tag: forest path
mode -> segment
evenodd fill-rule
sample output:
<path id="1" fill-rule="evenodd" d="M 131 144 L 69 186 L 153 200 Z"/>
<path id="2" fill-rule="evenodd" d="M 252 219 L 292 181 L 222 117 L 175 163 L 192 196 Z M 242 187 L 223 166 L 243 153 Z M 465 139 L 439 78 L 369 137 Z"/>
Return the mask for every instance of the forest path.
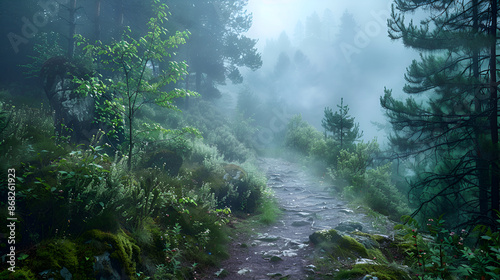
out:
<path id="1" fill-rule="evenodd" d="M 228 280 L 237 279 L 281 279 L 314 279 L 314 269 L 311 265 L 312 261 L 313 247 L 309 243 L 309 235 L 319 230 L 336 228 L 342 230 L 339 226 L 343 226 L 350 231 L 354 230 L 353 226 L 357 227 L 362 226 L 362 231 L 370 233 L 374 231 L 369 217 L 349 209 L 343 201 L 331 195 L 329 186 L 325 185 L 320 178 L 311 175 L 304 171 L 301 166 L 281 159 L 267 158 L 257 160 L 260 168 L 266 173 L 268 180 L 268 187 L 274 191 L 282 212 L 275 224 L 252 229 L 252 234 L 239 234 L 232 242 L 229 252 L 232 257 L 222 262 L 220 267 L 224 269 L 228 274 L 224 279 Z M 213 272 L 201 279 L 219 279 Z"/>

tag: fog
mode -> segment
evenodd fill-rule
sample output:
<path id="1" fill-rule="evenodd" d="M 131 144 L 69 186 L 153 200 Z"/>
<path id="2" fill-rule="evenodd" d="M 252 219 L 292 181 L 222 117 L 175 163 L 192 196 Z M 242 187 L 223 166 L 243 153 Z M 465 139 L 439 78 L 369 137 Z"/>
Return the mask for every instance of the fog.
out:
<path id="1" fill-rule="evenodd" d="M 387 35 L 387 19 L 390 14 L 390 5 L 392 1 L 372 1 L 364 0 L 353 2 L 342 1 L 270 0 L 250 0 L 246 9 L 253 15 L 253 24 L 246 36 L 259 40 L 257 46 L 262 55 L 263 65 L 258 71 L 242 69 L 245 79 L 243 85 L 239 86 L 239 92 L 243 89 L 252 92 L 262 100 L 273 98 L 282 106 L 281 111 L 286 118 L 299 113 L 304 119 L 322 131 L 321 122 L 325 106 L 336 110 L 342 97 L 349 107 L 351 116 L 355 118 L 364 134 L 363 140 L 370 140 L 377 136 L 379 143 L 384 143 L 387 135 L 383 131 L 379 131 L 374 123 L 387 123 L 379 104 L 379 99 L 385 87 L 394 89 L 394 95 L 400 93 L 403 86 L 405 69 L 418 55 L 416 51 L 404 47 L 402 41 L 392 41 Z M 224 91 L 226 102 L 235 101 L 234 86 L 230 86 Z M 296 59 L 297 51 L 303 52 L 305 61 L 301 64 Z"/>

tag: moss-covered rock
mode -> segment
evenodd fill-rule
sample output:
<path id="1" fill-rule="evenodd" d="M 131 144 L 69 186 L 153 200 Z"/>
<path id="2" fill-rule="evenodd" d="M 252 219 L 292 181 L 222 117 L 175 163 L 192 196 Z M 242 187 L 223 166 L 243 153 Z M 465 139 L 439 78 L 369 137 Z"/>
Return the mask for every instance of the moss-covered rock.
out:
<path id="1" fill-rule="evenodd" d="M 314 233 L 309 237 L 311 242 L 321 248 L 325 250 L 330 254 L 340 257 L 344 258 L 361 257 L 368 257 L 368 252 L 366 248 L 360 243 L 355 239 L 349 236 L 345 235 L 340 235 L 336 230 L 333 229 L 329 230 L 318 231 Z"/>
<path id="2" fill-rule="evenodd" d="M 64 267 L 71 271 L 75 272 L 78 268 L 78 263 L 77 252 L 78 254 L 77 246 L 75 243 L 67 239 L 56 239 L 40 244 L 37 248 L 35 256 L 31 258 L 31 262 L 30 267 L 37 271 L 42 271 L 46 270 L 59 271 Z"/>
<path id="3" fill-rule="evenodd" d="M 309 236 L 310 241 L 314 244 L 317 245 L 321 243 L 328 242 L 332 242 L 334 243 L 338 241 L 342 237 L 336 230 L 332 229 L 330 230 L 325 230 L 314 232 L 313 234 Z"/>
<path id="4" fill-rule="evenodd" d="M 110 257 L 113 259 L 118 260 L 121 265 L 122 265 L 125 272 L 130 279 L 135 279 L 136 269 L 136 265 L 139 261 L 140 255 L 140 248 L 136 245 L 134 240 L 122 230 L 120 230 L 115 234 L 107 232 L 103 232 L 99 230 L 92 230 L 84 233 L 84 238 L 99 241 L 109 245 L 109 250 L 111 253 Z"/>
<path id="5" fill-rule="evenodd" d="M 223 166 L 225 172 L 224 179 L 228 182 L 242 181 L 242 180 L 246 179 L 247 175 L 244 169 L 234 164 L 227 164 Z"/>
<path id="6" fill-rule="evenodd" d="M 352 270 L 357 271 L 362 271 L 364 275 L 369 274 L 376 277 L 380 280 L 402 280 L 411 279 L 407 271 L 400 267 L 393 265 L 388 265 L 370 264 L 365 263 L 365 264 L 355 264 Z"/>

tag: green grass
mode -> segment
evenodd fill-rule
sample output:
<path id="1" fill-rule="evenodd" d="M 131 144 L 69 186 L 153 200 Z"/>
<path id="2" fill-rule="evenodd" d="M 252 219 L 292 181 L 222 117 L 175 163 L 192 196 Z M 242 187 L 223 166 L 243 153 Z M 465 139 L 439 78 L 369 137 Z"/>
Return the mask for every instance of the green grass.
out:
<path id="1" fill-rule="evenodd" d="M 257 210 L 258 216 L 258 221 L 263 224 L 268 225 L 275 223 L 277 219 L 281 213 L 278 203 L 272 192 L 268 189 L 263 191 L 263 195 L 261 199 Z"/>

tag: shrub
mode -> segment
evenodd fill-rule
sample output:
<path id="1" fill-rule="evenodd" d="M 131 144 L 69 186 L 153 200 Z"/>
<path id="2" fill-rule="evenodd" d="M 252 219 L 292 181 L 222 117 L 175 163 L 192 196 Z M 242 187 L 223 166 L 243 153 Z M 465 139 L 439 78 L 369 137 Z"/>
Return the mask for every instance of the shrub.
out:
<path id="1" fill-rule="evenodd" d="M 214 144 L 217 148 L 223 155 L 226 161 L 234 161 L 243 162 L 248 159 L 250 155 L 250 151 L 233 135 L 227 126 L 217 127 L 213 132 L 208 133 L 207 137 L 207 141 Z"/>
<path id="2" fill-rule="evenodd" d="M 198 163 L 203 163 L 205 159 L 209 158 L 214 160 L 218 162 L 222 162 L 222 158 L 219 152 L 215 146 L 211 146 L 206 144 L 200 139 L 195 139 L 191 141 L 190 140 L 191 146 L 191 151 L 189 155 L 189 159 L 193 162 Z"/>
<path id="3" fill-rule="evenodd" d="M 445 228 L 445 221 L 440 218 L 427 220 L 426 228 L 420 228 L 418 222 L 409 216 L 404 216 L 403 220 L 407 226 L 401 224 L 396 228 L 407 234 L 404 237 L 411 245 L 407 251 L 408 257 L 408 264 L 411 265 L 418 279 L 500 279 L 500 234 L 498 229 L 494 229 L 484 226 L 477 226 L 471 236 L 476 238 L 468 237 L 469 233 L 464 229 L 460 229 L 457 231 L 451 231 Z M 475 248 L 467 245 L 467 244 L 476 244 Z M 425 235 L 420 232 L 425 230 Z M 497 224 L 500 224 L 500 220 L 497 220 Z M 428 234 L 432 235 L 429 239 Z"/>
<path id="4" fill-rule="evenodd" d="M 330 175 L 337 185 L 338 190 L 347 198 L 351 200 L 357 200 L 367 205 L 372 209 L 384 215 L 389 215 L 392 219 L 396 219 L 410 211 L 406 203 L 401 199 L 402 195 L 391 181 L 391 163 L 370 169 L 369 168 L 373 160 L 374 155 L 379 151 L 377 142 L 373 141 L 368 143 L 358 143 L 354 151 L 341 150 L 338 158 L 337 169 L 330 169 Z"/>
<path id="5" fill-rule="evenodd" d="M 301 115 L 297 115 L 292 118 L 288 124 L 286 133 L 285 138 L 285 146 L 286 146 L 304 155 L 309 155 L 313 147 L 315 142 L 321 141 L 323 136 L 317 130 L 302 119 Z"/>

